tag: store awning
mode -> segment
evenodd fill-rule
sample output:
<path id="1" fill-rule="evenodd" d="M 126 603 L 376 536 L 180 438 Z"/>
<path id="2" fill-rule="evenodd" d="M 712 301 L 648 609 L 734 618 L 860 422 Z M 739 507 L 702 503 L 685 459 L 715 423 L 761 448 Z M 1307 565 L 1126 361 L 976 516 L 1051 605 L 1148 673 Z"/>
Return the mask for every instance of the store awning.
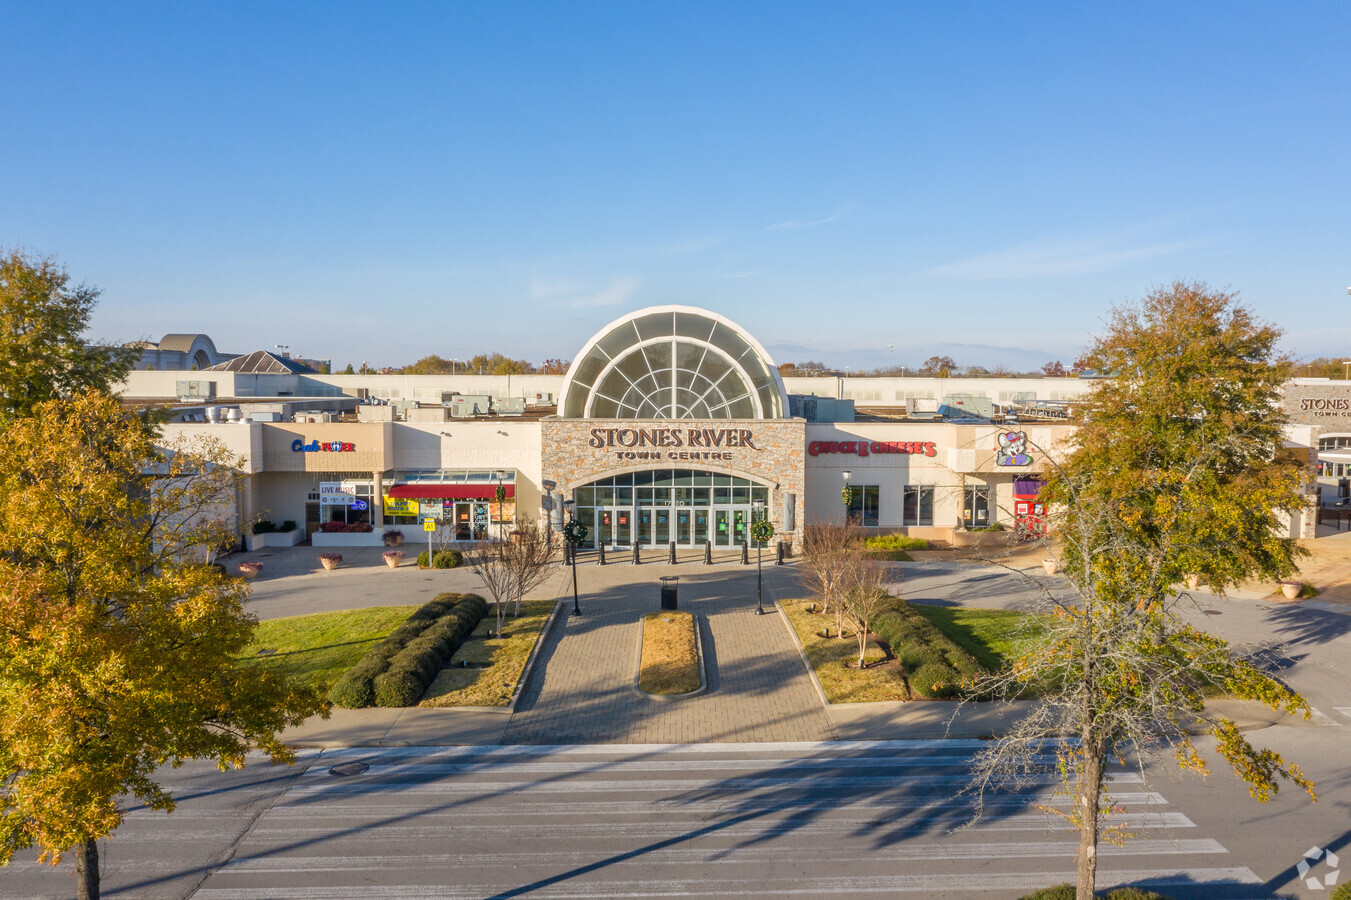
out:
<path id="1" fill-rule="evenodd" d="M 450 499 L 473 500 L 495 500 L 497 484 L 450 484 L 414 483 L 395 485 L 387 490 L 387 495 L 394 498 Z M 504 484 L 505 496 L 509 499 L 514 498 L 514 484 Z"/>

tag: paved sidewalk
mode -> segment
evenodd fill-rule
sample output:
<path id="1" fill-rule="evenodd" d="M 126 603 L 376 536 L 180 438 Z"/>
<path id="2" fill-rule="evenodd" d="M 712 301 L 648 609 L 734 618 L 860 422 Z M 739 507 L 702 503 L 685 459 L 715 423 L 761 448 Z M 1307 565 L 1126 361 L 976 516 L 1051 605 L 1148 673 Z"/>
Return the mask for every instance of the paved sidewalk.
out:
<path id="1" fill-rule="evenodd" d="M 507 743 L 552 744 L 575 743 L 666 743 L 830 740 L 834 733 L 824 707 L 777 615 L 755 616 L 755 567 L 727 566 L 608 565 L 578 568 L 583 616 L 563 615 L 542 648 L 536 669 L 502 738 Z M 671 701 L 644 698 L 632 690 L 640 616 L 659 607 L 659 576 L 679 574 L 679 608 L 699 616 L 709 685 L 706 695 Z M 791 585 L 792 568 L 765 567 L 766 602 Z M 564 582 L 565 605 L 571 605 L 570 582 Z"/>

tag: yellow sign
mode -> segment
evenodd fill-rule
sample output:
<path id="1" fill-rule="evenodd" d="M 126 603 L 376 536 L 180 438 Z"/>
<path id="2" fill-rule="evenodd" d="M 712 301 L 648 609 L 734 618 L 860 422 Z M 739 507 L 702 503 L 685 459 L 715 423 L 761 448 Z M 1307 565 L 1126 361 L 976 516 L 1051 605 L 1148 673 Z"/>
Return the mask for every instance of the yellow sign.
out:
<path id="1" fill-rule="evenodd" d="M 414 498 L 395 498 L 384 495 L 384 514 L 390 516 L 418 516 L 418 501 Z"/>
<path id="2" fill-rule="evenodd" d="M 430 518 L 423 521 L 423 530 L 426 532 L 433 532 L 437 530 L 437 525 L 436 520 Z"/>

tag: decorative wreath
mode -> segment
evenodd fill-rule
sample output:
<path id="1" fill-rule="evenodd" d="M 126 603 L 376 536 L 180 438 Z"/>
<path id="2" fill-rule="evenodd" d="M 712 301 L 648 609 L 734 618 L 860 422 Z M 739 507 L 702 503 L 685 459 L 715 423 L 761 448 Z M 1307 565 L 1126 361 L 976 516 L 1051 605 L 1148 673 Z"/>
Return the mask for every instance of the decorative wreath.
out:
<path id="1" fill-rule="evenodd" d="M 499 505 L 505 502 L 506 496 L 506 489 L 503 485 L 498 484 L 495 491 L 495 499 Z"/>
<path id="2" fill-rule="evenodd" d="M 572 546 L 579 546 L 586 541 L 588 533 L 588 529 L 585 524 L 580 521 L 574 519 L 569 521 L 564 524 L 562 531 L 564 537 Z"/>
<path id="3" fill-rule="evenodd" d="M 750 533 L 753 539 L 760 543 L 766 543 L 773 537 L 774 531 L 774 527 L 768 519 L 762 519 L 751 524 Z"/>
<path id="4" fill-rule="evenodd" d="M 852 506 L 852 501 L 853 491 L 851 487 L 847 486 L 843 488 L 841 495 L 843 503 L 846 507 Z"/>

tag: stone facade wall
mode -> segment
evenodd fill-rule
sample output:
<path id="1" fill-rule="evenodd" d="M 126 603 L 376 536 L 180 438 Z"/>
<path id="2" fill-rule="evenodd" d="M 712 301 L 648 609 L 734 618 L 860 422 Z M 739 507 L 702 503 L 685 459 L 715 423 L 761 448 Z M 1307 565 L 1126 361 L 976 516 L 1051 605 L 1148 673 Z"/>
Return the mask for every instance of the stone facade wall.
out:
<path id="1" fill-rule="evenodd" d="M 1338 381 L 1315 384 L 1287 383 L 1284 392 L 1284 403 L 1286 412 L 1291 422 L 1318 426 L 1323 433 L 1351 433 L 1351 382 Z"/>
<path id="2" fill-rule="evenodd" d="M 805 511 L 805 422 L 801 420 L 617 420 L 552 418 L 541 421 L 542 479 L 555 481 L 566 499 L 571 497 L 573 489 L 609 475 L 666 468 L 687 468 L 741 476 L 771 487 L 768 506 L 771 523 L 784 540 L 793 539 L 803 526 Z M 794 495 L 794 533 L 785 533 L 783 504 L 786 494 Z"/>

